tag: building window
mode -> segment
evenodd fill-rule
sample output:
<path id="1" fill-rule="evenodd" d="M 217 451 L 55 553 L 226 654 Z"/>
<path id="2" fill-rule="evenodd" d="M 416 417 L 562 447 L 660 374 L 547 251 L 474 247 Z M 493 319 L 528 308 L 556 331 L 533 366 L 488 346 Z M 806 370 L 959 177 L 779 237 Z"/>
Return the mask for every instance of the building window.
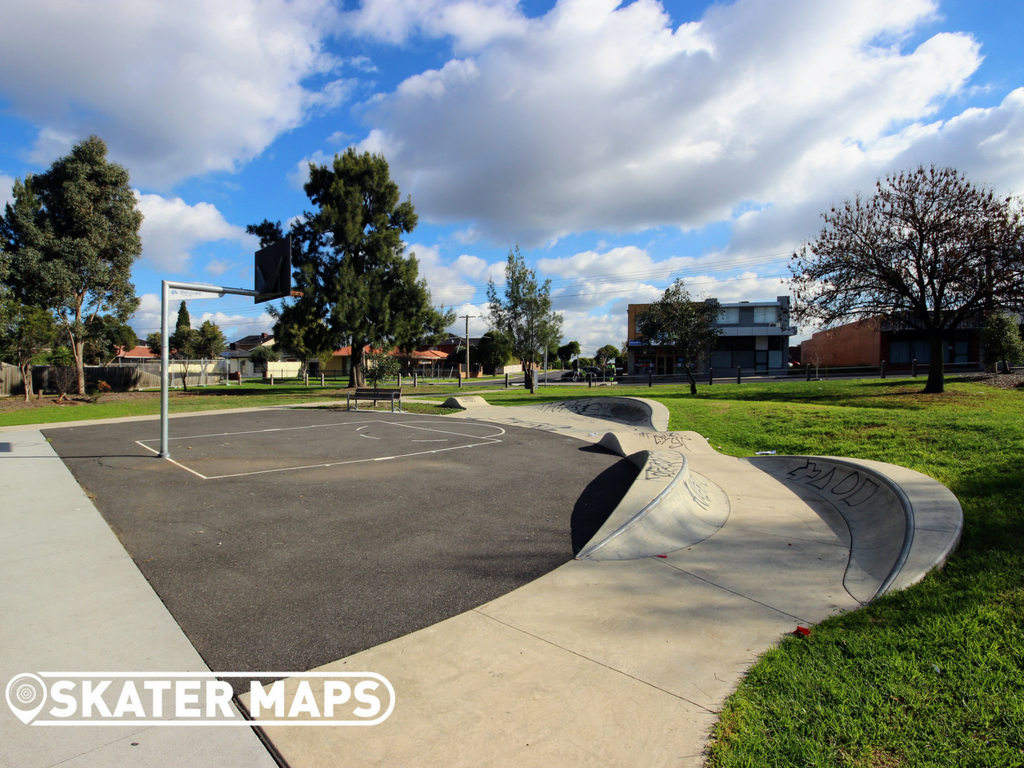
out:
<path id="1" fill-rule="evenodd" d="M 756 306 L 754 309 L 754 323 L 773 323 L 778 322 L 778 308 L 774 306 Z"/>
<path id="2" fill-rule="evenodd" d="M 717 321 L 719 325 L 734 325 L 739 323 L 739 308 L 735 307 L 725 307 L 720 309 Z"/>

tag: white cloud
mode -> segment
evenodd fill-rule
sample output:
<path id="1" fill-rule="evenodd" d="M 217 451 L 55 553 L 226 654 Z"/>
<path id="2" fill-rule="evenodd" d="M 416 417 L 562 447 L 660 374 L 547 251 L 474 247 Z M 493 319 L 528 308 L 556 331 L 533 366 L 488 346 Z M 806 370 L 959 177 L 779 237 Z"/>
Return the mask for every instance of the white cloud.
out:
<path id="1" fill-rule="evenodd" d="M 15 178 L 0 173 L 0 211 L 3 211 L 5 206 L 9 203 L 13 203 L 13 187 Z"/>
<path id="2" fill-rule="evenodd" d="M 626 338 L 626 313 L 597 316 L 582 312 L 563 311 L 562 337 L 564 342 L 577 341 L 581 348 L 581 357 L 592 357 L 598 348 L 610 343 L 619 349 Z"/>
<path id="3" fill-rule="evenodd" d="M 323 51 L 321 40 L 336 14 L 330 0 L 229 0 L 225 2 L 136 0 L 86 4 L 38 0 L 30 3 L 7 3 L 0 31 L 0 92 L 12 112 L 41 126 L 35 149 L 35 160 L 44 164 L 89 133 L 98 133 L 109 143 L 112 158 L 128 166 L 136 183 L 165 188 L 184 178 L 212 171 L 232 171 L 261 152 L 276 136 L 301 124 L 312 109 L 331 109 L 347 97 L 350 83 L 339 79 L 313 90 L 303 83 L 313 75 L 327 75 L 341 63 Z"/>
<path id="4" fill-rule="evenodd" d="M 342 14 L 342 24 L 352 33 L 399 44 L 418 33 L 436 37 L 451 37 L 459 49 L 477 49 L 498 38 L 522 33 L 527 27 L 527 21 L 519 11 L 517 0 L 364 0 L 359 9 Z"/>
<path id="5" fill-rule="evenodd" d="M 453 232 L 453 238 L 459 243 L 465 245 L 473 244 L 479 240 L 480 234 L 474 227 L 468 227 L 467 228 Z"/>
<path id="6" fill-rule="evenodd" d="M 230 342 L 242 336 L 271 331 L 275 320 L 265 311 L 260 310 L 258 315 L 237 313 L 231 314 L 218 311 L 200 313 L 196 311 L 206 302 L 194 301 L 185 305 L 188 306 L 192 328 L 199 328 L 204 321 L 210 320 L 220 327 Z M 148 334 L 160 331 L 161 319 L 161 303 L 159 294 L 147 293 L 140 296 L 140 306 L 131 319 L 130 323 L 143 343 Z M 169 323 L 174 324 L 178 307 L 174 303 L 170 307 Z"/>
<path id="7" fill-rule="evenodd" d="M 310 155 L 305 157 L 296 164 L 296 169 L 287 175 L 289 183 L 294 187 L 301 190 L 309 180 L 309 167 L 310 163 L 318 165 L 328 164 L 333 162 L 334 153 L 329 155 L 319 150 Z"/>
<path id="8" fill-rule="evenodd" d="M 223 274 L 229 270 L 235 265 L 230 262 L 214 258 L 213 258 L 208 261 L 204 267 L 205 271 L 215 276 Z"/>
<path id="9" fill-rule="evenodd" d="M 244 336 L 262 333 L 271 333 L 275 321 L 268 313 L 263 312 L 257 317 L 239 314 L 228 314 L 221 312 L 205 312 L 196 317 L 192 317 L 192 327 L 199 328 L 203 322 L 209 320 L 219 327 L 230 342 Z M 194 314 L 190 311 L 190 317 Z"/>
<path id="10" fill-rule="evenodd" d="M 345 60 L 345 64 L 362 72 L 370 73 L 379 71 L 378 69 L 371 59 L 365 56 L 358 56 L 354 57 L 351 57 Z"/>
<path id="11" fill-rule="evenodd" d="M 407 254 L 415 254 L 419 263 L 420 275 L 426 279 L 434 303 L 449 306 L 471 301 L 479 291 L 479 286 L 486 282 L 491 268 L 484 259 L 473 255 L 464 254 L 451 261 L 446 262 L 441 255 L 439 246 L 428 246 L 420 244 L 410 244 L 407 248 Z"/>
<path id="12" fill-rule="evenodd" d="M 466 332 L 466 323 L 465 316 L 469 315 L 469 333 L 471 337 L 479 337 L 492 328 L 488 320 L 489 312 L 489 307 L 488 303 L 478 304 L 463 302 L 452 307 L 455 311 L 458 319 L 446 330 L 454 336 L 464 336 Z"/>
<path id="13" fill-rule="evenodd" d="M 459 5 L 392 1 L 366 3 L 347 23 L 384 39 L 401 40 L 412 33 L 448 35 L 473 53 L 414 76 L 367 106 L 374 126 L 360 147 L 386 153 L 393 174 L 426 218 L 437 221 L 472 221 L 475 229 L 493 239 L 535 244 L 578 231 L 637 231 L 666 224 L 690 229 L 737 217 L 750 208 L 794 210 L 804 204 L 820 212 L 823 196 L 850 193 L 852 183 L 870 180 L 914 156 L 915 148 L 935 150 L 928 162 L 945 163 L 958 157 L 959 148 L 933 138 L 944 133 L 972 134 L 960 121 L 974 125 L 976 154 L 1011 160 L 1004 175 L 1018 187 L 1024 176 L 1024 127 L 1008 118 L 1020 105 L 1003 103 L 1002 113 L 980 120 L 971 109 L 950 123 L 931 125 L 940 106 L 969 90 L 968 81 L 981 63 L 980 46 L 969 34 L 938 33 L 911 50 L 904 41 L 937 16 L 936 0 L 795 0 L 783 4 L 746 0 L 711 7 L 700 21 L 676 26 L 655 0 L 563 0 L 541 19 L 516 17 L 506 4 L 477 4 L 475 12 L 509 20 L 473 44 L 450 21 Z M 777 232 L 777 243 L 798 241 L 814 233 L 788 224 Z M 1000 134 L 997 117 L 1008 123 Z"/>
<path id="14" fill-rule="evenodd" d="M 258 248 L 258 239 L 246 233 L 244 228 L 229 224 L 215 206 L 204 201 L 190 206 L 180 198 L 167 198 L 153 194 L 143 194 L 136 192 L 139 210 L 145 215 L 140 232 L 143 245 L 143 258 L 153 266 L 171 274 L 188 272 L 192 249 L 203 243 L 227 240 L 239 243 L 241 250 L 253 252 Z"/>

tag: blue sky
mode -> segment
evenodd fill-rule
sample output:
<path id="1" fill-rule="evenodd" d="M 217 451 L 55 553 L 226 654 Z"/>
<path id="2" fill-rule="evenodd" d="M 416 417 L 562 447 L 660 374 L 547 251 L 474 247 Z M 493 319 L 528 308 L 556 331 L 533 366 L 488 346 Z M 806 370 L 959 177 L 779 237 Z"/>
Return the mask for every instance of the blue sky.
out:
<path id="1" fill-rule="evenodd" d="M 42 170 L 92 132 L 107 140 L 112 158 L 128 167 L 144 214 L 144 252 L 132 275 L 143 304 L 132 323 L 141 337 L 157 329 L 161 278 L 251 287 L 253 242 L 243 227 L 266 218 L 286 222 L 309 206 L 301 188 L 308 161 L 325 162 L 348 146 L 384 153 L 404 194 L 410 194 L 421 223 L 408 239 L 437 302 L 471 315 L 471 333 L 485 331 L 487 277 L 500 281 L 508 247 L 517 244 L 542 278 L 550 278 L 567 339 L 579 340 L 585 353 L 625 340 L 626 304 L 651 301 L 677 276 L 691 291 L 728 301 L 762 300 L 786 293 L 786 256 L 820 229 L 820 213 L 890 172 L 922 164 L 951 165 L 1004 193 L 1024 192 L 1024 64 L 1019 54 L 1024 8 L 1020 0 L 741 0 L 725 3 L 582 0 L 514 3 L 510 0 L 232 0 L 214 4 L 201 0 L 101 0 L 95 3 L 0 0 L 0 203 L 8 199 L 14 178 Z M 263 308 L 237 297 L 190 304 L 194 324 L 211 316 L 231 339 L 271 328 Z"/>

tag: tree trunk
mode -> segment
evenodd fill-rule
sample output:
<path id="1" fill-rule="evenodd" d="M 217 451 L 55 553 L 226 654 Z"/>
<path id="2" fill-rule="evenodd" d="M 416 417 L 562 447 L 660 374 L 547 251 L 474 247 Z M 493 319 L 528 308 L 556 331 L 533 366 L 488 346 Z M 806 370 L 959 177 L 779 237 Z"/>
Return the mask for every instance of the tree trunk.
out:
<path id="1" fill-rule="evenodd" d="M 944 370 L 943 347 L 943 338 L 941 332 L 933 331 L 929 339 L 930 345 L 930 360 L 928 377 L 924 393 L 940 393 L 944 392 Z"/>
<path id="2" fill-rule="evenodd" d="M 86 394 L 86 388 L 84 368 L 84 340 L 79 340 L 75 339 L 72 345 L 76 367 L 77 379 L 77 394 L 82 395 Z"/>
<path id="3" fill-rule="evenodd" d="M 695 378 L 689 366 L 685 366 L 685 370 L 687 378 L 690 384 L 690 389 L 691 395 L 697 395 L 697 390 Z"/>
<path id="4" fill-rule="evenodd" d="M 351 349 L 351 366 L 349 388 L 363 387 L 365 384 L 365 378 L 363 370 L 363 355 L 365 343 L 361 340 L 358 342 L 353 338 Z"/>
<path id="5" fill-rule="evenodd" d="M 25 401 L 28 401 L 32 393 L 32 362 L 30 358 L 26 363 L 19 365 L 23 377 Z"/>

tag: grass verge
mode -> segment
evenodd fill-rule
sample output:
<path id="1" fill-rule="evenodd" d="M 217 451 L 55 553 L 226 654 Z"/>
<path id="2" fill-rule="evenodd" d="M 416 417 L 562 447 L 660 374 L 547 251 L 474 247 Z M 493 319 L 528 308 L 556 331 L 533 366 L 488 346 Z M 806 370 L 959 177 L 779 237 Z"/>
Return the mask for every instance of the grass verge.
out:
<path id="1" fill-rule="evenodd" d="M 96 402 L 74 401 L 70 404 L 56 405 L 53 396 L 39 400 L 31 400 L 27 407 L 21 398 L 0 399 L 0 427 L 153 415 L 160 415 L 160 393 L 147 391 L 109 395 Z M 248 382 L 240 386 L 194 388 L 187 393 L 172 391 L 169 401 L 170 414 L 240 408 L 279 406 L 345 400 L 345 388 L 268 385 Z M 423 386 L 417 388 L 403 387 L 403 396 L 416 397 L 466 392 L 455 387 Z"/>

